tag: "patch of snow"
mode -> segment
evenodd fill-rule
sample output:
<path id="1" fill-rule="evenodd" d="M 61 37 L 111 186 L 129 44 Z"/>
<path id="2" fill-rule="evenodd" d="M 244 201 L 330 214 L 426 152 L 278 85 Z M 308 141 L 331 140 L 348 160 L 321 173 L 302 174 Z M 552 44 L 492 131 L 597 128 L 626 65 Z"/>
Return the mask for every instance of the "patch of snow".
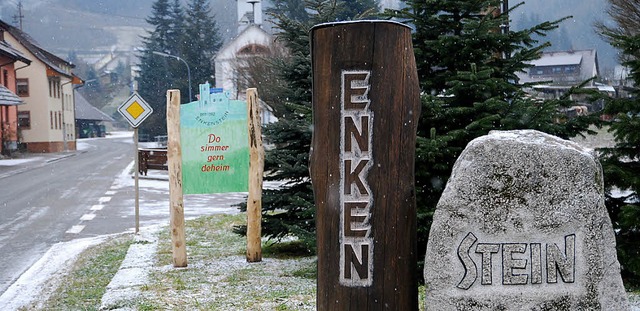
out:
<path id="1" fill-rule="evenodd" d="M 58 243 L 54 245 L 29 269 L 0 296 L 0 306 L 3 306 L 3 310 L 16 310 L 22 307 L 38 302 L 42 302 L 46 301 L 51 292 L 46 286 L 50 280 L 55 281 L 54 277 L 64 275 L 64 271 L 65 267 L 69 268 L 81 252 L 92 246 L 99 244 L 105 240 L 108 236 L 101 236 Z"/>
<path id="2" fill-rule="evenodd" d="M 34 158 L 16 159 L 8 159 L 0 160 L 0 166 L 13 166 L 22 164 L 34 161 L 38 161 L 42 160 L 42 157 L 32 157 Z"/>
<path id="3" fill-rule="evenodd" d="M 107 138 L 132 138 L 133 136 L 133 132 L 131 131 L 112 131 L 114 132 L 109 132 L 106 137 Z"/>
<path id="4" fill-rule="evenodd" d="M 118 271 L 107 286 L 107 292 L 102 296 L 100 310 L 111 310 L 113 306 L 117 306 L 120 301 L 132 299 L 140 295 L 141 287 L 145 285 L 148 281 L 149 270 L 153 265 L 157 248 L 157 232 L 162 228 L 158 226 L 153 226 L 140 231 L 139 235 L 136 236 L 136 243 L 131 245 Z"/>

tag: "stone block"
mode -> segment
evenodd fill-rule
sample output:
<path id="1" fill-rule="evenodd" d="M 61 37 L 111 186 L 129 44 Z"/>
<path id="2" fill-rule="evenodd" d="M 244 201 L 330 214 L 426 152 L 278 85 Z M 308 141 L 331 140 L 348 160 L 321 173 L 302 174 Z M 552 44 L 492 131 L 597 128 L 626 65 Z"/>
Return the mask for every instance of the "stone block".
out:
<path id="1" fill-rule="evenodd" d="M 455 164 L 450 178 L 437 207 L 430 233 L 425 262 L 426 304 L 428 310 L 630 310 L 622 282 L 616 253 L 614 232 L 604 202 L 603 176 L 601 166 L 589 151 L 572 142 L 533 130 L 494 131 L 469 143 Z"/>

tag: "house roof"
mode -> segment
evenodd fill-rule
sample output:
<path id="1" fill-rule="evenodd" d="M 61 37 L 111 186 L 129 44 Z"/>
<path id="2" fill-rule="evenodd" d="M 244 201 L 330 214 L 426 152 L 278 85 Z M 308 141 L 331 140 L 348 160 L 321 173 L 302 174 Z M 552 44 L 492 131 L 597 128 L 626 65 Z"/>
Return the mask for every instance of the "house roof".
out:
<path id="1" fill-rule="evenodd" d="M 20 61 L 24 63 L 29 64 L 31 63 L 31 60 L 27 58 L 19 51 L 12 46 L 7 42 L 2 40 L 0 40 L 0 55 L 4 55 L 12 59 Z"/>
<path id="2" fill-rule="evenodd" d="M 115 120 L 97 108 L 89 103 L 78 91 L 74 91 L 75 101 L 75 119 L 78 120 L 103 121 L 113 122 Z"/>
<path id="3" fill-rule="evenodd" d="M 540 82 L 548 86 L 550 80 L 552 85 L 569 86 L 575 86 L 598 75 L 599 71 L 597 53 L 595 49 L 587 50 L 564 51 L 548 52 L 544 52 L 539 59 L 529 62 L 533 66 L 526 72 L 517 73 L 520 83 L 533 83 Z M 575 66 L 579 69 L 570 73 L 562 72 L 551 74 L 546 73 L 542 75 L 532 74 L 533 70 L 538 70 L 542 67 L 554 67 L 557 66 Z M 593 80 L 588 84 L 593 87 Z"/>
<path id="4" fill-rule="evenodd" d="M 4 22 L 0 21 L 0 27 L 4 29 L 9 33 L 32 54 L 54 71 L 59 74 L 67 77 L 72 78 L 72 74 L 68 71 L 61 68 L 61 66 L 67 66 L 71 68 L 76 67 L 73 64 L 47 51 L 43 48 L 30 36 L 28 34 L 17 28 Z"/>
<path id="5" fill-rule="evenodd" d="M 10 90 L 4 86 L 0 84 L 0 106 L 10 106 L 19 105 L 24 103 L 20 97 L 19 97 Z"/>
<path id="6" fill-rule="evenodd" d="M 578 65 L 581 63 L 583 56 L 581 53 L 558 52 L 543 54 L 541 58 L 531 62 L 535 66 L 546 66 L 569 65 Z"/>

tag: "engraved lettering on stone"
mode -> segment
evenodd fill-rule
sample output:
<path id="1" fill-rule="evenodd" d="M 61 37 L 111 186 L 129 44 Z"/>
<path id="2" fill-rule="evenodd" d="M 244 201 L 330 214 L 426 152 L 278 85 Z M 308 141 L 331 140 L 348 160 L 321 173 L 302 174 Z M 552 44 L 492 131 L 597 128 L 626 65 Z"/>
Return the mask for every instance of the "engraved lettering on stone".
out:
<path id="1" fill-rule="evenodd" d="M 575 283 L 575 259 L 576 255 L 575 242 L 575 234 L 565 235 L 564 240 L 564 252 L 557 243 L 552 242 L 544 244 L 536 242 L 528 243 L 480 243 L 475 234 L 469 232 L 461 241 L 457 249 L 457 255 L 465 272 L 456 287 L 466 290 L 470 289 L 476 282 L 478 274 L 482 275 L 480 285 L 495 285 L 493 281 L 494 269 L 501 269 L 498 275 L 503 276 L 500 285 L 516 285 L 543 284 L 543 268 L 546 268 L 546 282 L 550 284 L 558 283 L 558 273 L 563 283 Z M 499 268 L 494 266 L 494 259 L 500 255 Z M 480 273 L 478 269 L 477 262 L 480 262 Z M 471 252 L 475 244 L 475 250 Z"/>
<path id="2" fill-rule="evenodd" d="M 370 86 L 369 79 L 371 75 L 371 71 L 341 71 L 341 110 L 340 155 L 340 265 L 340 284 L 352 287 L 364 287 L 371 286 L 373 282 L 373 241 L 370 222 L 374 205 L 373 195 L 367 179 L 368 174 L 373 164 L 372 151 L 373 119 L 373 113 L 370 109 L 371 101 L 368 96 Z"/>
<path id="3" fill-rule="evenodd" d="M 541 250 L 541 243 L 530 243 L 531 261 L 531 284 L 542 284 L 542 266 L 541 261 L 542 263 Z"/>
<path id="4" fill-rule="evenodd" d="M 521 243 L 515 244 L 503 244 L 502 247 L 503 285 L 520 285 L 527 284 L 528 278 L 528 274 L 516 274 L 514 270 L 524 270 L 527 266 L 527 260 L 519 258 L 514 258 L 514 254 L 524 254 L 527 248 L 527 244 Z"/>
<path id="5" fill-rule="evenodd" d="M 482 253 L 482 262 L 481 266 L 482 270 L 481 279 L 481 285 L 492 285 L 492 254 L 499 252 L 500 248 L 500 244 L 479 243 L 476 247 L 476 253 Z"/>
<path id="6" fill-rule="evenodd" d="M 470 231 L 464 239 L 463 239 L 458 248 L 457 253 L 463 265 L 465 270 L 465 274 L 460 282 L 456 287 L 463 289 L 468 289 L 472 286 L 475 281 L 477 277 L 477 268 L 475 263 L 469 254 L 470 249 L 477 240 L 476 236 L 472 233 Z"/>
<path id="7" fill-rule="evenodd" d="M 557 272 L 559 272 L 564 283 L 573 283 L 575 280 L 575 234 L 565 236 L 565 249 L 564 254 L 561 252 L 559 247 L 556 243 L 551 244 L 547 244 L 547 283 L 557 283 Z"/>

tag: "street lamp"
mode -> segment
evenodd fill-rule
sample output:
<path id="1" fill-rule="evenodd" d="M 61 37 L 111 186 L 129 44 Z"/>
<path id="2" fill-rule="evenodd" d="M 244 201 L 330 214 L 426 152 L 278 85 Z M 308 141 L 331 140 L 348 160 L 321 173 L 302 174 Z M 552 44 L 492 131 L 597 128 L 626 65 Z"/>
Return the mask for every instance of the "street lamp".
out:
<path id="1" fill-rule="evenodd" d="M 189 99 L 190 103 L 192 101 L 191 84 L 191 77 L 190 68 L 187 62 L 183 59 L 177 56 L 161 52 L 156 51 L 152 51 L 153 54 L 165 57 L 172 58 L 176 59 L 181 61 L 186 65 L 188 73 L 188 83 L 189 95 Z"/>

